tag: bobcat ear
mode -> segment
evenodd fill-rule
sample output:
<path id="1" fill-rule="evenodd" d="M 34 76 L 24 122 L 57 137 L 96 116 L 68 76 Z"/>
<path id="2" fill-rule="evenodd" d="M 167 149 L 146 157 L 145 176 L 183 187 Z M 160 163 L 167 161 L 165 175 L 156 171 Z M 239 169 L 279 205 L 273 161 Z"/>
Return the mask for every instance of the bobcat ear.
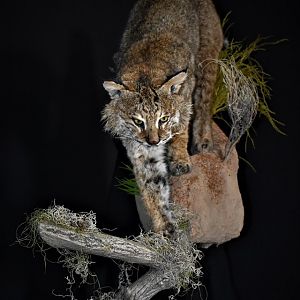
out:
<path id="1" fill-rule="evenodd" d="M 174 76 L 161 86 L 159 90 L 164 92 L 170 95 L 175 94 L 179 92 L 181 86 L 186 79 L 187 77 L 187 73 L 185 72 L 180 72 L 180 73 Z"/>
<path id="2" fill-rule="evenodd" d="M 125 90 L 125 87 L 123 85 L 115 83 L 114 81 L 105 81 L 103 84 L 103 86 L 105 89 L 109 94 L 111 98 L 111 99 L 116 100 L 120 98 L 121 92 Z"/>

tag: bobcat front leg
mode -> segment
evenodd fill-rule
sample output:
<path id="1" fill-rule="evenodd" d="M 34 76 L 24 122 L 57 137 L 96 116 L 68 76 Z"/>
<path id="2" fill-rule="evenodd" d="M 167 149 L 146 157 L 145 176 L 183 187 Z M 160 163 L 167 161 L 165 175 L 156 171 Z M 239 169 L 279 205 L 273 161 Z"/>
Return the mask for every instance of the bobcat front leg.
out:
<path id="1" fill-rule="evenodd" d="M 188 129 L 186 129 L 182 134 L 176 135 L 173 138 L 169 145 L 168 153 L 169 157 L 169 167 L 171 175 L 175 176 L 179 176 L 186 173 L 190 172 L 191 168 L 191 164 L 189 156 L 187 149 L 188 141 Z"/>
<path id="2" fill-rule="evenodd" d="M 153 230 L 156 232 L 163 232 L 168 235 L 170 235 L 175 231 L 173 213 L 169 206 L 170 198 L 170 194 L 169 177 L 167 167 L 165 160 L 165 145 L 149 147 L 135 141 L 130 141 L 126 140 L 122 142 L 127 150 L 128 157 L 131 161 L 136 181 L 139 188 L 141 197 L 148 214 L 152 220 Z"/>

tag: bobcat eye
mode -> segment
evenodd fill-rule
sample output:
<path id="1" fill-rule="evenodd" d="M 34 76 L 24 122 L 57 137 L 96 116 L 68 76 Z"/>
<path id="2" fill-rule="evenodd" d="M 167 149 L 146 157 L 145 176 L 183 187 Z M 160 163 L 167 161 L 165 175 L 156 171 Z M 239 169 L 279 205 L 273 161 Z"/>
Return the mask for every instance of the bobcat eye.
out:
<path id="1" fill-rule="evenodd" d="M 143 127 L 144 123 L 142 120 L 135 118 L 133 118 L 133 122 L 136 123 L 134 124 L 140 127 Z"/>
<path id="2" fill-rule="evenodd" d="M 164 123 L 168 121 L 169 120 L 169 116 L 165 116 L 161 117 L 159 121 L 162 123 Z"/>

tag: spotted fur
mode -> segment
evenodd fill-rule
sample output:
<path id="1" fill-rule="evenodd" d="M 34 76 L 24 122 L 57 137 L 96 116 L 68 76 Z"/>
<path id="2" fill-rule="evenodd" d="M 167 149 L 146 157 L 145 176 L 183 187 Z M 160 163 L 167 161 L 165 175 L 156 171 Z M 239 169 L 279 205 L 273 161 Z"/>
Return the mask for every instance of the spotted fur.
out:
<path id="1" fill-rule="evenodd" d="M 164 144 L 157 146 L 147 146 L 133 140 L 125 139 L 123 143 L 127 150 L 128 155 L 133 165 L 133 168 L 138 185 L 146 208 L 152 218 L 153 230 L 157 232 L 162 231 L 170 234 L 174 229 L 174 220 L 172 212 L 169 208 L 170 189 L 169 182 L 169 176 L 165 156 L 166 148 Z"/>

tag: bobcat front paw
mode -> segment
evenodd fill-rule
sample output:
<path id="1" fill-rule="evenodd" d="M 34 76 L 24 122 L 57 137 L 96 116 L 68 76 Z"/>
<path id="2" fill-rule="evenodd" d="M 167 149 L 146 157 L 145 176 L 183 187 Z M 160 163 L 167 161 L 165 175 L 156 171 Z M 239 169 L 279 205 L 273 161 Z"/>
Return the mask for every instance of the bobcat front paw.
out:
<path id="1" fill-rule="evenodd" d="M 154 222 L 153 224 L 153 228 L 154 232 L 163 234 L 165 236 L 169 238 L 171 238 L 174 234 L 176 230 L 176 227 L 174 223 L 166 218 L 164 218 L 158 222 Z"/>
<path id="2" fill-rule="evenodd" d="M 167 223 L 166 224 L 165 228 L 162 232 L 165 237 L 172 238 L 174 235 L 176 230 L 176 226 L 173 223 L 169 222 Z"/>
<path id="3" fill-rule="evenodd" d="M 169 168 L 171 175 L 175 176 L 179 176 L 183 174 L 189 173 L 191 170 L 191 165 L 190 160 L 179 160 L 175 161 L 171 160 L 169 164 Z"/>

